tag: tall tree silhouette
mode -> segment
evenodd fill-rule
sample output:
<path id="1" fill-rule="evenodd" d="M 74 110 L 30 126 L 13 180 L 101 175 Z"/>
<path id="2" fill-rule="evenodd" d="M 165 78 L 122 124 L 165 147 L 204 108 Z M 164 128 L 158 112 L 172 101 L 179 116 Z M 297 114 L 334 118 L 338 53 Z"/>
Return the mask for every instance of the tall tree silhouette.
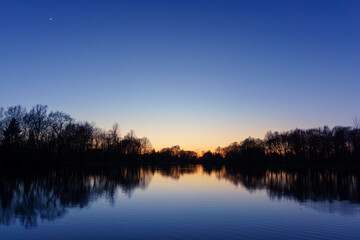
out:
<path id="1" fill-rule="evenodd" d="M 35 144 L 36 148 L 41 148 L 43 142 L 44 142 L 46 134 L 47 124 L 48 124 L 47 117 L 47 106 L 41 105 L 38 104 L 30 110 L 30 112 L 26 114 L 24 118 L 25 120 L 25 124 L 26 124 L 28 128 L 29 134 L 31 134 L 34 136 Z"/>
<path id="2" fill-rule="evenodd" d="M 12 150 L 20 146 L 21 142 L 21 130 L 19 124 L 15 118 L 12 118 L 8 126 L 5 130 L 4 133 L 4 137 L 2 141 L 3 146 L 7 149 L 11 149 Z"/>

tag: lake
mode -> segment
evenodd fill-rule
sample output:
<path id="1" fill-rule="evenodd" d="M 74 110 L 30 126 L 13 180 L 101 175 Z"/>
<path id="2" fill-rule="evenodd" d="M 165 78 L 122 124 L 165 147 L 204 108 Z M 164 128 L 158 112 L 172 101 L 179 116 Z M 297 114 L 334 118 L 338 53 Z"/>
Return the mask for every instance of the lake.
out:
<path id="1" fill-rule="evenodd" d="M 215 166 L 190 165 L 182 166 L 138 167 L 134 166 L 71 168 L 36 170 L 1 170 L 0 181 L 0 239 L 162 239 L 357 239 L 360 235 L 360 170 L 355 168 L 345 169 L 314 169 L 250 168 Z"/>

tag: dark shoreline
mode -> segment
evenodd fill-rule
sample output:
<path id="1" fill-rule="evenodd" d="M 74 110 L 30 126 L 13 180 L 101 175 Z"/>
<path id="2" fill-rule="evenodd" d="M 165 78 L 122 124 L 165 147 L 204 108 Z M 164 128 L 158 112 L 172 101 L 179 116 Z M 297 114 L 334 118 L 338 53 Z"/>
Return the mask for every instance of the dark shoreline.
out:
<path id="1" fill-rule="evenodd" d="M 227 159 L 211 160 L 202 158 L 186 159 L 168 156 L 166 157 L 154 155 L 120 156 L 122 157 L 107 154 L 103 155 L 95 155 L 83 154 L 67 155 L 37 154 L 35 155 L 24 155 L 0 156 L 0 168 L 22 169 L 52 168 L 86 168 L 97 167 L 104 168 L 124 166 L 142 167 L 184 166 L 189 166 L 200 165 L 215 168 L 225 167 L 239 169 L 255 168 L 264 169 L 309 169 L 356 169 L 360 168 L 360 161 L 335 162 L 335 161 L 328 162 L 324 161 L 304 161 L 300 159 L 268 159 L 270 158 L 256 160 L 252 159 L 247 160 L 243 159 Z"/>
<path id="2" fill-rule="evenodd" d="M 28 111 L 20 105 L 7 108 L 0 108 L 0 164 L 14 165 L 63 164 L 81 164 L 90 162 L 98 164 L 114 164 L 135 162 L 140 164 L 147 163 L 155 164 L 202 163 L 255 166 L 294 165 L 305 165 L 360 164 L 360 124 L 355 118 L 353 127 L 335 126 L 331 129 L 327 126 L 307 129 L 297 129 L 281 132 L 268 131 L 263 139 L 254 138 L 250 137 L 240 142 L 234 142 L 227 146 L 216 148 L 213 152 L 207 151 L 200 155 L 196 152 L 183 149 L 178 145 L 156 150 L 152 147 L 150 140 L 146 137 L 138 138 L 133 130 L 124 136 L 120 135 L 120 127 L 116 122 L 111 129 L 107 131 L 87 122 L 77 121 L 64 112 L 48 112 L 47 106 L 38 104 Z"/>

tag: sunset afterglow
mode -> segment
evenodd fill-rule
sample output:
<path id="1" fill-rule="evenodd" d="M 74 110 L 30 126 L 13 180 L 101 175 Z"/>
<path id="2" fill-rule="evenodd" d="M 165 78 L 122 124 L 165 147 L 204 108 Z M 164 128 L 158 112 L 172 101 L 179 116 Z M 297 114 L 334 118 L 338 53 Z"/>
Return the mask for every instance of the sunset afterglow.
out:
<path id="1" fill-rule="evenodd" d="M 114 122 L 118 122 L 123 137 L 132 128 L 139 137 L 147 136 L 157 150 L 167 146 L 179 145 L 185 149 L 200 151 L 208 150 L 250 137 L 263 138 L 268 130 L 281 131 L 291 129 L 343 125 L 351 125 L 354 117 L 359 116 L 360 60 L 359 3 L 352 3 L 319 1 L 313 2 L 265 1 L 260 5 L 253 1 L 180 1 L 173 5 L 166 1 L 144 1 L 140 3 L 131 1 L 106 2 L 42 1 L 37 2 L 21 1 L 4 1 L 0 10 L 0 27 L 2 34 L 0 49 L 0 61 L 1 83 L 6 84 L 0 96 L 1 105 L 5 107 L 20 104 L 28 109 L 37 104 L 47 104 L 50 110 L 62 110 L 78 120 L 93 122 L 99 127 L 110 130 Z"/>

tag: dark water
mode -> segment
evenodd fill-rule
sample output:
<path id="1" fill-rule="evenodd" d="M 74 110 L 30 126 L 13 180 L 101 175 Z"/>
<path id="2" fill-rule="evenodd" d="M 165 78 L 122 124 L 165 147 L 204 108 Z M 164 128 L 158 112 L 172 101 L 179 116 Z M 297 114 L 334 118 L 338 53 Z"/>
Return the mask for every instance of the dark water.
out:
<path id="1" fill-rule="evenodd" d="M 216 168 L 199 166 L 170 167 L 128 167 L 81 169 L 32 170 L 15 172 L 2 170 L 0 177 L 0 239 L 192 239 L 360 239 L 360 171 L 355 169 L 350 170 L 318 169 L 287 170 L 281 169 L 239 169 L 220 167 Z"/>

